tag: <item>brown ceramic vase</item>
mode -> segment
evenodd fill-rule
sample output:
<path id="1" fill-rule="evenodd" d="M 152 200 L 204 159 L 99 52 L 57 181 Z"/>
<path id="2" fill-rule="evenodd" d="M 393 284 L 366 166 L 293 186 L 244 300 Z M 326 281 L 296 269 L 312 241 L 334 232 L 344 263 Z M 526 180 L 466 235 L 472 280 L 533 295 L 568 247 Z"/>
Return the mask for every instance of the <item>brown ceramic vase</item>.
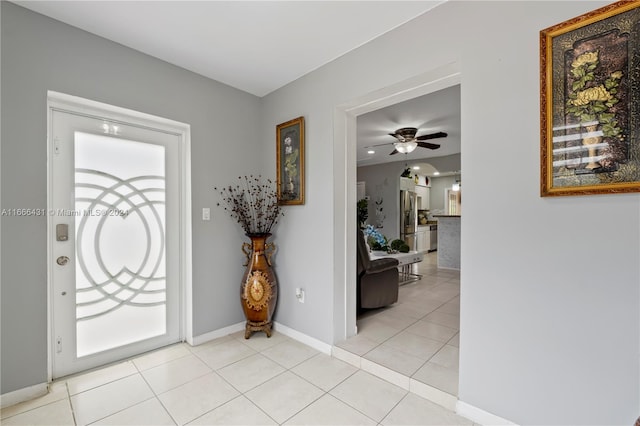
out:
<path id="1" fill-rule="evenodd" d="M 264 331 L 269 338 L 272 332 L 272 318 L 276 305 L 278 290 L 277 280 L 271 265 L 271 256 L 275 250 L 275 244 L 265 242 L 272 234 L 246 234 L 251 240 L 251 244 L 244 243 L 242 249 L 248 260 L 240 291 L 241 302 L 246 319 L 245 339 L 249 338 L 254 331 Z"/>

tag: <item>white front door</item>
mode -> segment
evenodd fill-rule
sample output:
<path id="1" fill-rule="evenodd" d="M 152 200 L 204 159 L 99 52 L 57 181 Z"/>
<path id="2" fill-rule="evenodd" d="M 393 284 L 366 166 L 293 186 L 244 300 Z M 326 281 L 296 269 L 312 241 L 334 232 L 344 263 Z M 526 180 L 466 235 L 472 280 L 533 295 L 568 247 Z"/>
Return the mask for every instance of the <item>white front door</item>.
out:
<path id="1" fill-rule="evenodd" d="M 94 111 L 73 110 L 49 102 L 49 233 L 52 364 L 52 377 L 56 378 L 111 362 L 178 341 L 180 337 L 180 156 L 181 134 L 117 119 L 102 117 Z"/>

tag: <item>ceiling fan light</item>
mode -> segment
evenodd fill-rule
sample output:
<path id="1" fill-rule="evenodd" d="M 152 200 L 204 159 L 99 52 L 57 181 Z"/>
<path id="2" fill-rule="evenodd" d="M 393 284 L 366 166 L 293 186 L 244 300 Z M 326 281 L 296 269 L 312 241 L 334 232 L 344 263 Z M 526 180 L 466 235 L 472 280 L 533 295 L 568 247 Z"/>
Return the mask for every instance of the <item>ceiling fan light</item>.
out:
<path id="1" fill-rule="evenodd" d="M 399 142 L 394 144 L 395 148 L 398 152 L 407 154 L 412 152 L 413 151 L 414 151 L 417 146 L 417 142 L 413 141 L 409 142 Z"/>

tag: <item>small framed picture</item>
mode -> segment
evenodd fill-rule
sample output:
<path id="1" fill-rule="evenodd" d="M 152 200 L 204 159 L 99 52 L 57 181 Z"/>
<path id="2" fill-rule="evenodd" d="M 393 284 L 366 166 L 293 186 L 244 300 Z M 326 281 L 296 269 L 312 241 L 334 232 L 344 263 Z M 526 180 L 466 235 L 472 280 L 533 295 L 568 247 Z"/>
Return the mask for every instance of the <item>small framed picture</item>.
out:
<path id="1" fill-rule="evenodd" d="M 305 203 L 304 160 L 305 145 L 304 134 L 304 117 L 299 117 L 278 125 L 276 131 L 277 173 L 277 189 L 279 204 L 284 205 L 301 205 Z"/>

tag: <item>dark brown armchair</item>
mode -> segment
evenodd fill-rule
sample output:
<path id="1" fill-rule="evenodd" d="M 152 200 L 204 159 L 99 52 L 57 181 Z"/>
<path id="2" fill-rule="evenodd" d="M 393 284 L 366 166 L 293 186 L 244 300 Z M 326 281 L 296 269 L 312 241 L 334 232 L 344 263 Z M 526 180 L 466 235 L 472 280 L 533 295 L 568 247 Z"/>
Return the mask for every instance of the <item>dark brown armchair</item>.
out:
<path id="1" fill-rule="evenodd" d="M 358 228 L 357 247 L 357 309 L 359 313 L 363 309 L 380 308 L 397 302 L 399 289 L 398 260 L 393 258 L 386 258 L 370 260 L 368 250 L 363 232 Z"/>

